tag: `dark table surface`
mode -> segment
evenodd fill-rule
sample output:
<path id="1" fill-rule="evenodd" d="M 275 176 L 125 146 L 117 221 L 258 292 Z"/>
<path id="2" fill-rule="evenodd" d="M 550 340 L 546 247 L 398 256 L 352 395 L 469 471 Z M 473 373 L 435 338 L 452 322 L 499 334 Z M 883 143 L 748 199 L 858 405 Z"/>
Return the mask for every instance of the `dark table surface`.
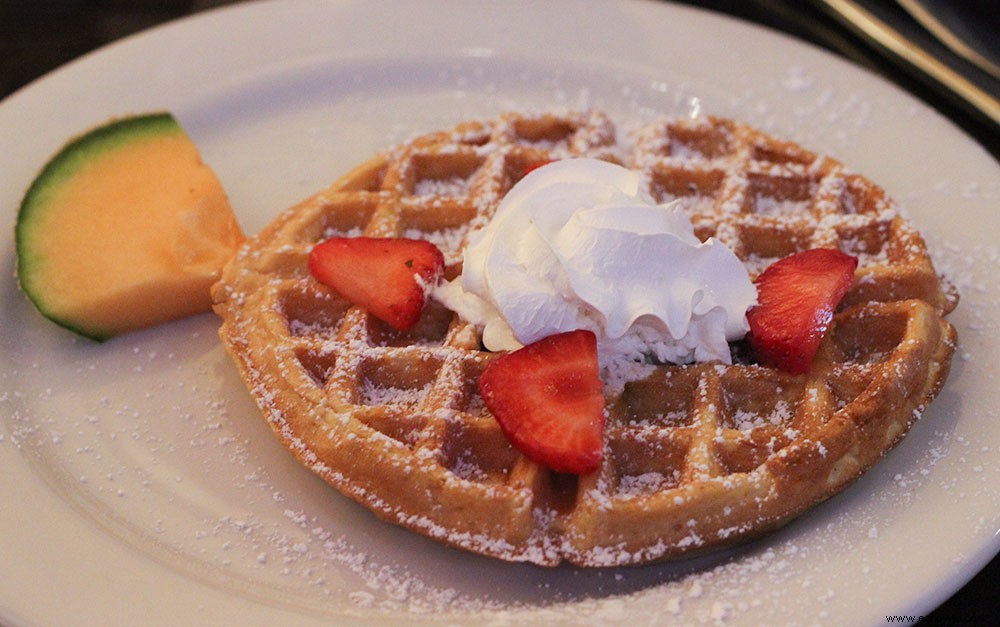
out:
<path id="1" fill-rule="evenodd" d="M 235 0 L 0 0 L 0 99 L 62 64 L 115 40 L 166 21 L 219 6 L 237 3 Z M 686 3 L 725 13 L 782 31 L 825 48 L 879 74 L 915 95 L 952 120 L 996 158 L 1000 160 L 1000 130 L 926 81 L 909 73 L 898 61 L 887 57 L 812 3 L 802 0 L 691 0 Z M 951 598 L 922 621 L 920 625 L 1000 625 L 1000 558 L 995 558 L 990 564 Z M 862 4 L 874 9 L 902 32 L 916 36 L 923 34 L 893 2 L 870 0 Z M 941 54 L 947 54 L 926 37 L 922 42 Z M 992 17 L 996 22 L 994 32 L 1000 32 L 1000 17 Z M 977 0 L 983 7 L 996 0 Z"/>

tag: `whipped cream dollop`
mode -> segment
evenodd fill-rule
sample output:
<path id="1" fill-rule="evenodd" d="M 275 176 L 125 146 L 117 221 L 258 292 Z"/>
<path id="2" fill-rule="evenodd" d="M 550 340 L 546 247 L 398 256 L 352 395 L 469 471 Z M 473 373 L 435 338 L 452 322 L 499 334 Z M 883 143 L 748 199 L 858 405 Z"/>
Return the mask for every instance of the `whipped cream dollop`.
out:
<path id="1" fill-rule="evenodd" d="M 756 301 L 756 291 L 743 264 L 731 250 L 716 240 L 699 241 L 687 216 L 675 204 L 657 204 L 641 187 L 641 174 L 605 161 L 581 158 L 556 161 L 531 171 L 508 192 L 488 225 L 469 236 L 461 276 L 434 289 L 434 298 L 483 330 L 483 344 L 490 350 L 512 350 L 559 332 L 585 328 L 597 334 L 600 365 L 619 360 L 683 363 L 717 360 L 731 363 L 728 341 L 740 339 L 749 329 L 745 313 Z"/>

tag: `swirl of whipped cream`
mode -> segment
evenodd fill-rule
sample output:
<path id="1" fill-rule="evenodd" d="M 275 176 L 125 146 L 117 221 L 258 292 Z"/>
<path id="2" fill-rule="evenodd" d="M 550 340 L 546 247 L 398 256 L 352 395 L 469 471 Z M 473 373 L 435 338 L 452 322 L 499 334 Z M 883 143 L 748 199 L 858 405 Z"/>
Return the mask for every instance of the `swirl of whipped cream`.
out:
<path id="1" fill-rule="evenodd" d="M 748 330 L 745 311 L 756 302 L 756 291 L 745 268 L 733 252 L 715 239 L 700 243 L 687 216 L 674 204 L 659 205 L 640 188 L 640 174 L 608 162 L 592 159 L 566 159 L 537 168 L 516 184 L 503 199 L 490 223 L 472 235 L 464 254 L 462 276 L 433 290 L 435 298 L 467 320 L 483 328 L 483 343 L 489 350 L 512 350 L 555 333 L 584 328 L 596 333 L 601 366 L 619 359 L 681 363 L 716 360 L 731 363 L 728 341 L 742 338 Z"/>

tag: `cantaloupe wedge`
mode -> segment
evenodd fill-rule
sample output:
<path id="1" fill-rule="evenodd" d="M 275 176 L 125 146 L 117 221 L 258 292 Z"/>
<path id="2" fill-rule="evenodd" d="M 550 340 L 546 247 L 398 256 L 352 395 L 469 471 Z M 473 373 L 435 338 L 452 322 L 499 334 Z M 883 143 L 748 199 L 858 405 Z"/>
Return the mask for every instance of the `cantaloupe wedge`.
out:
<path id="1" fill-rule="evenodd" d="M 22 288 L 42 314 L 61 325 L 96 341 L 211 309 L 210 286 L 244 238 L 219 179 L 201 159 L 197 148 L 170 113 L 156 113 L 117 119 L 70 142 L 48 162 L 28 190 L 20 207 L 16 229 L 18 276 Z"/>

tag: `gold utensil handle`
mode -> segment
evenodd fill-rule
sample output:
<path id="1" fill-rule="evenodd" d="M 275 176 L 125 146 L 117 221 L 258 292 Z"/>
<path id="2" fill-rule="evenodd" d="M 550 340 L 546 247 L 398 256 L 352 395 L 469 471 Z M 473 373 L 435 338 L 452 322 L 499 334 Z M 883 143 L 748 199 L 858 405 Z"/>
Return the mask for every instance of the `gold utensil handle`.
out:
<path id="1" fill-rule="evenodd" d="M 1000 127 L 1000 101 L 990 94 L 977 86 L 963 76 L 932 56 L 887 24 L 851 0 L 819 0 L 824 5 L 846 24 L 904 61 L 951 92 L 984 115 L 996 125 Z"/>
<path id="2" fill-rule="evenodd" d="M 967 44 L 944 23 L 939 20 L 917 0 L 897 0 L 897 4 L 904 8 L 907 12 L 929 32 L 956 54 L 977 66 L 1000 81 L 1000 67 Z"/>

